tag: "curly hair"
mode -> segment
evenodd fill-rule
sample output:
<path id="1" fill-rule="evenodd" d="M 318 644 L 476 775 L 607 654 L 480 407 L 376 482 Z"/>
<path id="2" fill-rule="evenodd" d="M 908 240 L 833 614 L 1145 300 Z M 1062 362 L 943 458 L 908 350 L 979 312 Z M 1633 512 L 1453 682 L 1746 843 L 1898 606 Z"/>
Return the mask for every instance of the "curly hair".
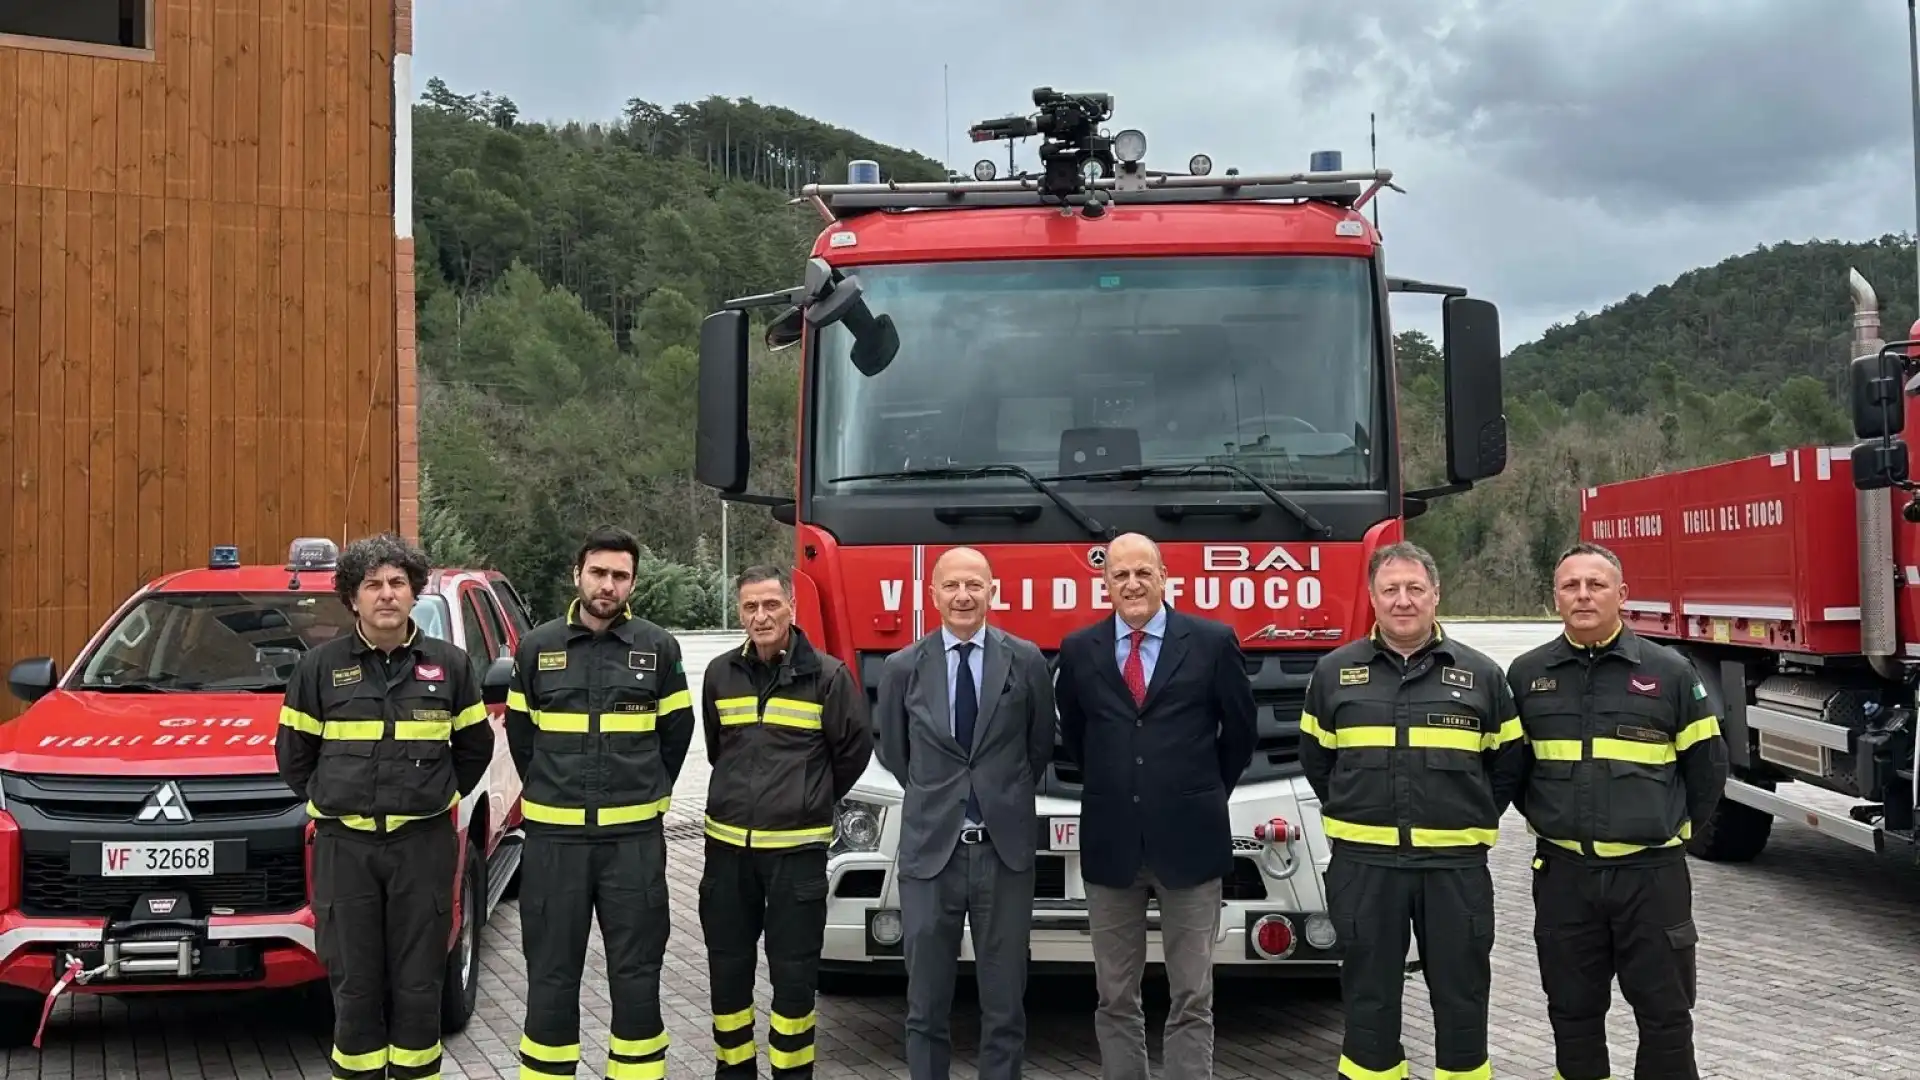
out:
<path id="1" fill-rule="evenodd" d="M 384 566 L 391 566 L 404 571 L 416 597 L 425 591 L 431 563 L 423 552 L 395 534 L 384 533 L 354 541 L 342 550 L 337 560 L 334 578 L 335 591 L 350 610 L 354 610 L 354 601 L 359 587 L 374 571 Z"/>

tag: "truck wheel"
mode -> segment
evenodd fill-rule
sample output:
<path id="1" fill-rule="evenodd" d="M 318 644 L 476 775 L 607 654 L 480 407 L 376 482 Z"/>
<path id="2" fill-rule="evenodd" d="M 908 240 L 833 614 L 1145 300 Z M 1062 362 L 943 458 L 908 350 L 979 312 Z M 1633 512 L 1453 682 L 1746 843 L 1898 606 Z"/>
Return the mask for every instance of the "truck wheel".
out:
<path id="1" fill-rule="evenodd" d="M 0 987 L 0 1050 L 30 1046 L 39 1026 L 44 997 L 13 987 Z"/>
<path id="2" fill-rule="evenodd" d="M 481 921 L 485 902 L 484 855 L 477 841 L 469 840 L 460 887 L 460 928 L 448 957 L 443 982 L 442 1025 L 443 1033 L 452 1034 L 463 1030 L 475 1011 L 477 1003 Z"/>
<path id="3" fill-rule="evenodd" d="M 1758 856 L 1767 844 L 1774 819 L 1772 815 L 1723 796 L 1703 826 L 1695 832 L 1688 844 L 1688 851 L 1696 857 L 1715 862 L 1747 862 Z"/>

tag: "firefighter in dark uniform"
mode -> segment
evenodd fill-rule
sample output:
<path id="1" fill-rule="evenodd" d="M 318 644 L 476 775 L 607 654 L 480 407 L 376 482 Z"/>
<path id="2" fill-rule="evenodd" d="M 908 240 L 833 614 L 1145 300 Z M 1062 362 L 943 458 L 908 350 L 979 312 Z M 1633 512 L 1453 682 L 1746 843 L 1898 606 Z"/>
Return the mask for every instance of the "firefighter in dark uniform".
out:
<path id="1" fill-rule="evenodd" d="M 1494 920 L 1493 886 L 1487 863 L 1501 817 L 1523 779 L 1524 759 L 1520 726 L 1503 672 L 1492 659 L 1447 637 L 1435 618 L 1440 593 L 1432 557 L 1414 544 L 1398 543 L 1379 549 L 1369 562 L 1369 588 L 1376 624 L 1368 637 L 1337 648 L 1315 664 L 1301 720 L 1301 757 L 1305 776 L 1321 802 L 1323 825 L 1334 851 L 1325 879 L 1329 914 L 1344 952 L 1341 976 L 1346 1010 L 1345 1037 L 1336 1075 L 1352 1080 L 1405 1077 L 1408 1064 L 1401 1036 L 1401 1006 L 1410 931 L 1418 941 L 1434 1015 L 1436 1080 L 1486 1080 L 1491 1075 L 1487 1035 Z"/>
<path id="2" fill-rule="evenodd" d="M 717 1078 L 757 1076 L 753 996 L 757 946 L 763 932 L 772 994 L 766 1053 L 774 1078 L 812 1077 L 815 1054 L 815 992 L 827 910 L 827 851 L 835 832 L 835 805 L 849 793 L 869 762 L 872 740 L 867 698 L 844 663 L 817 650 L 793 623 L 792 593 L 785 573 L 773 567 L 753 567 L 736 582 L 737 610 L 749 640 L 739 649 L 718 655 L 705 670 L 702 704 L 705 743 L 712 770 L 707 800 L 705 868 L 699 891 L 699 912 L 709 956 L 711 1007 Z"/>
<path id="3" fill-rule="evenodd" d="M 1539 959 L 1556 1046 L 1557 1075 L 1565 1080 L 1605 1080 L 1611 1073 L 1605 1027 L 1614 975 L 1640 1026 L 1635 1080 L 1697 1080 L 1690 1015 L 1695 1001 L 1695 930 L 1685 846 L 1696 822 L 1705 822 L 1724 791 L 1729 761 L 1710 694 L 1687 658 L 1626 629 L 1619 615 L 1627 593 L 1618 558 L 1601 546 L 1582 542 L 1562 556 L 1555 571 L 1555 601 L 1564 625 L 1562 635 L 1514 660 L 1508 674 L 1529 744 L 1529 778 L 1516 800 L 1538 839 L 1532 877 Z"/>
<path id="4" fill-rule="evenodd" d="M 663 1080 L 669 1039 L 660 1010 L 660 974 L 670 930 L 664 815 L 691 741 L 694 720 L 680 646 L 671 634 L 628 610 L 640 549 L 631 533 L 605 527 L 588 536 L 575 557 L 574 578 L 578 594 L 564 617 L 545 622 L 524 636 L 508 695 L 507 731 L 512 756 L 523 781 L 522 803 L 527 836 L 520 907 L 529 985 L 518 1076 L 523 1080 L 574 1076 L 580 1059 L 579 1022 L 580 986 L 592 924 L 597 917 L 605 948 L 612 1010 L 606 1076 L 612 1080 Z"/>
<path id="5" fill-rule="evenodd" d="M 324 642 L 304 655 L 289 681 L 275 747 L 281 777 L 317 821 L 311 862 L 317 950 L 328 971 L 335 1014 L 330 1074 L 340 1080 L 426 1080 L 440 1077 L 442 997 L 459 845 L 453 808 L 483 780 L 495 749 L 477 672 L 465 651 L 419 631 L 410 614 L 428 579 L 428 559 L 396 536 L 382 535 L 350 543 L 335 562 L 334 589 L 356 618 L 356 632 Z"/>

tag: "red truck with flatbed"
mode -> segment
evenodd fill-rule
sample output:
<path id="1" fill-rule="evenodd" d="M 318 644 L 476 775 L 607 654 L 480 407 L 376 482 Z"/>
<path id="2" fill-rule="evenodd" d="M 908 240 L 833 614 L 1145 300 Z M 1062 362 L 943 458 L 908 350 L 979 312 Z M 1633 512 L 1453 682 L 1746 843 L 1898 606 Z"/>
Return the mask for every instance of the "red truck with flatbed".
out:
<path id="1" fill-rule="evenodd" d="M 293 543 L 286 565 L 241 565 L 237 548 L 216 547 L 206 567 L 167 574 L 138 590 L 95 632 L 64 676 L 50 657 L 14 663 L 8 687 L 30 707 L 0 728 L 0 1046 L 35 1041 L 55 992 L 116 993 L 306 987 L 326 1003 L 326 972 L 316 956 L 310 890 L 312 824 L 305 805 L 279 780 L 274 747 L 285 683 L 304 651 L 354 629 L 354 618 L 333 590 L 334 542 L 306 537 Z M 520 784 L 501 729 L 512 652 L 531 621 L 510 581 L 496 571 L 436 569 L 412 614 L 421 631 L 465 648 L 481 676 L 496 735 L 495 762 L 477 791 L 453 809 L 463 840 L 443 1004 L 443 1027 L 458 1031 L 472 1015 L 477 999 L 480 927 L 516 878 L 520 851 Z"/>
<path id="2" fill-rule="evenodd" d="M 1749 861 L 1765 849 L 1775 818 L 1791 821 L 1870 852 L 1894 851 L 1920 861 L 1920 740 L 1916 739 L 1916 682 L 1920 666 L 1920 507 L 1899 433 L 1920 418 L 1910 379 L 1920 371 L 1920 352 L 1911 341 L 1887 343 L 1880 339 L 1877 296 L 1856 270 L 1848 278 L 1855 306 L 1849 393 L 1856 445 L 1801 447 L 1582 489 L 1581 536 L 1614 550 L 1624 565 L 1627 625 L 1686 654 L 1716 695 L 1732 768 L 1725 796 L 1709 822 L 1688 840 L 1691 853 L 1715 861 Z"/>

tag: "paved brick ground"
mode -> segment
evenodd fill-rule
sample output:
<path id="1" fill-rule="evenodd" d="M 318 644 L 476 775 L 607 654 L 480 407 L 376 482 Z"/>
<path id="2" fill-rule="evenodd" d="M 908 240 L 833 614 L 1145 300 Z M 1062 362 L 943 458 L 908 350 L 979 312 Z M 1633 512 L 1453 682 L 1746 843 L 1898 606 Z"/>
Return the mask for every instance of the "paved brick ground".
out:
<path id="1" fill-rule="evenodd" d="M 1920 1045 L 1920 871 L 1895 866 L 1797 828 L 1781 826 L 1763 858 L 1740 868 L 1693 863 L 1702 972 L 1697 1041 L 1705 1080 L 1833 1080 L 1914 1075 Z M 326 1038 L 303 1017 L 297 998 L 256 996 L 130 1002 L 84 998 L 57 1008 L 43 1051 L 21 1050 L 6 1056 L 8 1079 L 325 1077 Z M 1227 982 L 1216 1005 L 1220 1080 L 1331 1078 L 1342 1028 L 1337 994 L 1324 987 Z M 1551 1077 L 1551 1047 L 1531 944 L 1526 838 L 1518 819 L 1508 820 L 1495 861 L 1501 931 L 1494 956 L 1493 1053 L 1498 1077 Z M 663 991 L 673 1038 L 671 1076 L 691 1078 L 711 1074 L 705 1019 L 706 973 L 694 902 L 702 855 L 696 822 L 706 766 L 696 759 L 683 777 L 674 814 L 672 941 Z M 518 951 L 518 913 L 509 901 L 488 928 L 480 1010 L 468 1031 L 449 1040 L 448 1077 L 513 1077 L 525 981 Z M 821 1000 L 821 1078 L 904 1078 L 901 1051 L 903 1004 L 897 990 L 882 988 L 869 995 Z M 1036 980 L 1030 995 L 1028 1077 L 1098 1077 L 1098 1061 L 1090 1027 L 1091 988 L 1085 980 Z M 588 1078 L 605 1061 L 605 981 L 596 937 L 583 1003 Z M 1416 1076 L 1431 1076 L 1432 1029 L 1424 988 L 1416 980 L 1407 986 L 1405 1035 Z M 1504 661 L 1542 635 L 1538 629 L 1460 626 L 1456 632 Z M 956 1009 L 956 1076 L 970 1076 L 978 1013 L 964 993 Z M 1630 1077 L 1634 1037 L 1630 1011 L 1616 995 L 1613 1035 L 1616 1077 Z M 711 640 L 688 639 L 689 670 L 696 670 L 717 647 Z M 1165 998 L 1149 996 L 1150 1044 L 1158 1061 L 1158 1020 Z"/>

